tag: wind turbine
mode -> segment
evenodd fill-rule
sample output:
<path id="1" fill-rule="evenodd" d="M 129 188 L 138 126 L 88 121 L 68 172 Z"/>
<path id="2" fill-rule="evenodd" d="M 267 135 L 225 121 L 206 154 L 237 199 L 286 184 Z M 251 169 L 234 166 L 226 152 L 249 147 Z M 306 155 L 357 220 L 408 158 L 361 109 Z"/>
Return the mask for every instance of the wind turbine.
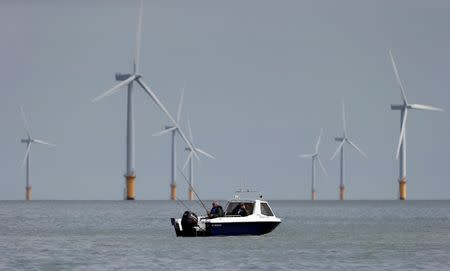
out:
<path id="1" fill-rule="evenodd" d="M 125 86 L 127 86 L 128 99 L 127 104 L 127 168 L 125 176 L 126 180 L 126 200 L 135 200 L 135 179 L 136 177 L 135 172 L 134 153 L 135 149 L 134 138 L 133 97 L 133 84 L 134 82 L 138 83 L 141 87 L 167 116 L 172 123 L 173 126 L 178 128 L 178 133 L 188 146 L 192 149 L 195 156 L 199 159 L 196 149 L 190 141 L 179 127 L 178 123 L 171 115 L 152 90 L 145 84 L 139 71 L 140 47 L 142 27 L 143 11 L 143 1 L 141 0 L 140 5 L 140 12 L 138 20 L 138 24 L 136 38 L 136 53 L 133 68 L 133 73 L 127 74 L 116 73 L 115 79 L 120 82 L 99 96 L 93 99 L 92 102 L 96 102 L 103 98 L 119 91 Z"/>
<path id="2" fill-rule="evenodd" d="M 178 127 L 171 125 L 166 125 L 164 130 L 160 132 L 153 135 L 154 136 L 160 136 L 169 133 L 170 131 L 172 135 L 171 140 L 171 170 L 170 199 L 172 200 L 176 200 L 177 198 L 176 181 L 176 142 L 175 138 L 178 131 Z M 178 107 L 177 116 L 177 123 L 180 123 L 181 113 L 184 95 L 184 88 L 182 88 L 181 93 L 181 95 Z"/>
<path id="3" fill-rule="evenodd" d="M 194 153 L 191 148 L 187 147 L 184 149 L 189 152 L 187 159 L 183 167 L 183 171 L 185 169 L 188 163 L 189 163 L 189 182 L 190 182 L 188 194 L 188 198 L 189 200 L 193 200 L 194 196 L 194 192 L 193 188 L 194 184 L 194 169 L 193 156 L 195 155 L 195 151 Z M 215 159 L 215 157 L 208 153 L 203 150 L 197 148 L 196 151 L 212 159 Z M 189 118 L 188 117 L 187 122 L 188 130 L 191 141 L 193 142 L 193 136 Z"/>
<path id="4" fill-rule="evenodd" d="M 391 50 L 389 50 L 389 53 L 395 75 L 397 83 L 399 87 L 401 92 L 401 97 L 404 104 L 398 105 L 391 105 L 391 110 L 400 110 L 401 113 L 400 124 L 401 129 L 400 132 L 399 142 L 397 147 L 396 158 L 400 162 L 399 169 L 399 200 L 405 200 L 407 195 L 406 190 L 406 143 L 405 139 L 406 135 L 406 123 L 408 114 L 408 110 L 413 109 L 421 110 L 438 111 L 444 111 L 443 109 L 427 105 L 416 104 L 412 104 L 408 103 L 405 92 L 405 89 L 401 81 Z"/>
<path id="5" fill-rule="evenodd" d="M 345 105 L 343 100 L 342 103 L 342 109 L 343 131 L 343 136 L 341 137 L 336 137 L 334 141 L 341 142 L 335 152 L 331 158 L 331 160 L 333 160 L 337 154 L 340 149 L 340 187 L 339 198 L 340 200 L 344 200 L 345 189 L 344 180 L 344 172 L 345 168 L 344 164 L 345 160 L 344 153 L 344 147 L 345 143 L 349 144 L 352 147 L 358 151 L 362 155 L 367 159 L 367 155 L 355 144 L 348 138 L 347 133 L 346 121 L 345 112 Z"/>
<path id="6" fill-rule="evenodd" d="M 27 134 L 27 138 L 25 139 L 21 139 L 21 143 L 23 143 L 27 144 L 26 152 L 25 155 L 24 159 L 22 163 L 22 167 L 26 165 L 26 200 L 31 200 L 32 198 L 32 189 L 30 180 L 30 159 L 31 145 L 34 143 L 51 146 L 56 146 L 53 144 L 49 143 L 42 140 L 32 138 L 30 132 L 23 108 L 23 106 L 20 107 L 22 117 L 23 119 L 25 129 Z"/>
<path id="7" fill-rule="evenodd" d="M 304 158 L 311 158 L 312 160 L 312 172 L 311 177 L 312 175 L 311 192 L 311 200 L 315 200 L 317 195 L 315 188 L 315 164 L 317 160 L 323 172 L 326 176 L 328 175 L 319 156 L 319 148 L 323 131 L 321 128 L 320 133 L 315 148 L 315 152 L 311 154 L 307 154 L 299 155 L 299 157 Z"/>

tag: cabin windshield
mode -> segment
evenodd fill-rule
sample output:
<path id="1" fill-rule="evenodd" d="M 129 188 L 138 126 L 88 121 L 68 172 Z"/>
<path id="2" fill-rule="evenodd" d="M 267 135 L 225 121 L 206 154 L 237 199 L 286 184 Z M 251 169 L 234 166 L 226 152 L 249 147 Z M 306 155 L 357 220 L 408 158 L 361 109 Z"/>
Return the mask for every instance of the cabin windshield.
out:
<path id="1" fill-rule="evenodd" d="M 261 203 L 261 214 L 268 216 L 274 216 L 273 213 L 267 203 Z"/>
<path id="2" fill-rule="evenodd" d="M 235 211 L 240 203 L 243 203 L 244 205 L 245 210 L 246 210 L 248 215 L 252 214 L 254 209 L 254 203 L 252 202 L 233 202 L 229 202 L 229 203 L 227 207 L 225 215 L 228 216 L 236 216 L 237 214 Z"/>

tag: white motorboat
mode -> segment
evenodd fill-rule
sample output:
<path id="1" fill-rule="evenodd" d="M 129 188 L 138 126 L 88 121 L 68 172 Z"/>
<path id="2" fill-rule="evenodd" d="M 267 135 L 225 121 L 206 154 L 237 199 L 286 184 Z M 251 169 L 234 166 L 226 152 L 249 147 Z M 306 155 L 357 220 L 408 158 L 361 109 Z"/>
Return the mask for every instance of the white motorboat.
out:
<path id="1" fill-rule="evenodd" d="M 207 216 L 198 216 L 194 213 L 190 211 L 186 211 L 181 219 L 170 218 L 173 225 L 177 236 L 222 236 L 245 235 L 261 235 L 266 234 L 272 231 L 281 223 L 281 219 L 275 216 L 267 201 L 260 196 L 255 199 L 241 199 L 239 195 L 252 191 L 237 191 L 234 198 L 227 203 L 224 216 L 220 217 L 211 218 Z M 243 216 L 239 215 L 234 212 L 240 204 L 245 208 L 247 215 Z"/>

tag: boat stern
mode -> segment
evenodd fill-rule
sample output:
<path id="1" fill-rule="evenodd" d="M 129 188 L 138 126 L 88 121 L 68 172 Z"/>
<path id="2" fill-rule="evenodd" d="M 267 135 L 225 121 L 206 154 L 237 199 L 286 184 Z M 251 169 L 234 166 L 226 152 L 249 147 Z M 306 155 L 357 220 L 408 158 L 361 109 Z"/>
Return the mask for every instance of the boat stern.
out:
<path id="1" fill-rule="evenodd" d="M 182 232 L 181 219 L 179 219 L 171 218 L 171 223 L 175 230 L 175 232 L 177 237 L 182 236 Z"/>

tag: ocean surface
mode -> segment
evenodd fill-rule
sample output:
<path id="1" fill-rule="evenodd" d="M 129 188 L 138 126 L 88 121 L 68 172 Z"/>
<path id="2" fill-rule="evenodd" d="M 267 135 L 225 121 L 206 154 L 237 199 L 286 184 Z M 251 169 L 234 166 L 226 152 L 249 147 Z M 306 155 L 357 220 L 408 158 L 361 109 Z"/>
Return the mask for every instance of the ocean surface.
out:
<path id="1" fill-rule="evenodd" d="M 186 208 L 179 203 L 167 201 L 127 201 L 0 201 L 0 270 L 450 270 L 450 201 L 315 201 L 269 201 L 275 214 L 282 218 L 282 223 L 270 234 L 262 236 L 176 238 L 169 217 L 180 217 Z M 184 202 L 188 207 L 200 214 L 204 212 L 198 202 Z M 206 201 L 208 209 L 212 202 Z"/>

